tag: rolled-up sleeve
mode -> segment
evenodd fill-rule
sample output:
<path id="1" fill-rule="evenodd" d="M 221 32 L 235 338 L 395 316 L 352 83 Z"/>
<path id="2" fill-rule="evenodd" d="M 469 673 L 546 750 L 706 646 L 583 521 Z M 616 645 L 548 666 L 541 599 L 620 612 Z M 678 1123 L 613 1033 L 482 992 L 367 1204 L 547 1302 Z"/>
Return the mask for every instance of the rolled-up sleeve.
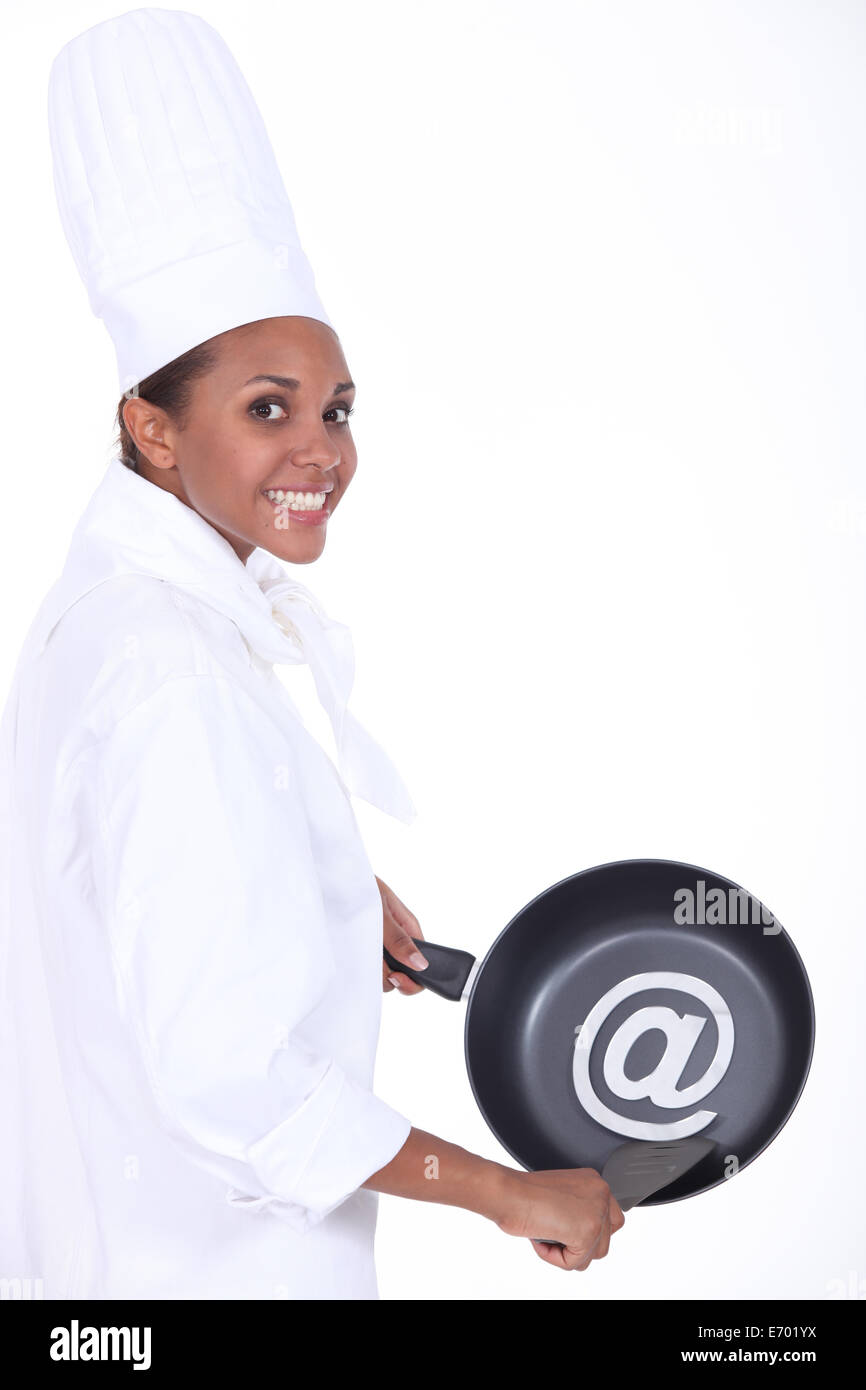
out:
<path id="1" fill-rule="evenodd" d="M 193 1162 L 226 1179 L 228 1200 L 242 1206 L 267 1206 L 300 1231 L 314 1226 L 400 1151 L 412 1124 L 347 1072 L 336 1060 L 308 1045 L 303 1022 L 322 1001 L 340 964 L 335 957 L 291 743 L 240 684 L 213 674 L 172 678 L 118 722 L 93 753 L 96 820 L 95 876 L 121 1011 L 141 1056 L 164 1128 Z"/>

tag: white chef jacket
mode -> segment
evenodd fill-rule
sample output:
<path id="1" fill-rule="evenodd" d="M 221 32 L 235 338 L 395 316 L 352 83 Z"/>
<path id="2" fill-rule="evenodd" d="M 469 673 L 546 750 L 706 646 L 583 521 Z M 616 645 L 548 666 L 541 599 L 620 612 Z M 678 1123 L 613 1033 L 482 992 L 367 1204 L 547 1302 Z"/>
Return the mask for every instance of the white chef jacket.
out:
<path id="1" fill-rule="evenodd" d="M 256 578 L 261 549 L 243 563 L 226 540 L 195 511 L 113 458 L 77 526 L 62 575 L 39 610 L 19 660 L 2 724 L 3 897 L 0 901 L 0 1275 L 48 1298 L 376 1299 L 373 1245 L 379 1195 L 359 1185 L 401 1150 L 412 1125 L 371 1091 L 381 1011 L 382 903 L 344 781 L 303 720 L 266 656 L 275 620 Z"/>

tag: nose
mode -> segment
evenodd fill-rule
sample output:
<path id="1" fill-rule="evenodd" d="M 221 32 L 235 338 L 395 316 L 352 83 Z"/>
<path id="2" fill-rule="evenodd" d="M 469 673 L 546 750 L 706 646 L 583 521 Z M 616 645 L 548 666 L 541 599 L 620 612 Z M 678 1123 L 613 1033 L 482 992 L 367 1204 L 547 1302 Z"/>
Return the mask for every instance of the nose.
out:
<path id="1" fill-rule="evenodd" d="M 313 424 L 303 440 L 291 450 L 291 462 L 297 469 L 316 468 L 325 473 L 338 465 L 341 459 L 341 453 L 338 443 L 332 436 L 323 421 L 319 420 L 318 425 Z"/>

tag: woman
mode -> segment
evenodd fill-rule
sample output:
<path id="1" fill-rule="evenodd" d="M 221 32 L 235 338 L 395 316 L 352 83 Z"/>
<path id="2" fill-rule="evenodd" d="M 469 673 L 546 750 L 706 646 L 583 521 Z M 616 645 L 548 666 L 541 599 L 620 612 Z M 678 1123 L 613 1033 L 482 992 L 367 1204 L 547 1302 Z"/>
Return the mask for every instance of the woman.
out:
<path id="1" fill-rule="evenodd" d="M 120 445 L 75 529 L 63 573 L 38 612 L 21 655 L 3 721 L 3 838 L 8 895 L 2 923 L 4 1106 L 9 1138 L 0 1159 L 5 1274 L 37 1280 L 44 1298 L 377 1298 L 373 1244 L 379 1192 L 463 1206 L 494 1220 L 505 1233 L 562 1242 L 534 1247 L 547 1262 L 580 1270 L 602 1255 L 623 1218 L 605 1183 L 591 1170 L 528 1174 L 491 1162 L 416 1128 L 372 1091 L 382 989 L 418 990 L 404 975 L 383 980 L 382 945 L 410 965 L 419 923 L 369 866 L 349 797 L 352 792 L 408 822 L 415 812 L 396 769 L 345 707 L 352 676 L 351 638 L 282 566 L 313 563 L 358 465 L 349 425 L 354 389 L 339 339 L 321 306 L 253 100 L 218 34 L 186 12 L 141 10 L 96 26 L 65 46 L 52 71 L 50 112 L 60 213 L 94 306 L 111 331 L 125 392 L 118 409 Z M 334 730 L 339 769 L 307 731 L 273 665 L 307 660 Z"/>

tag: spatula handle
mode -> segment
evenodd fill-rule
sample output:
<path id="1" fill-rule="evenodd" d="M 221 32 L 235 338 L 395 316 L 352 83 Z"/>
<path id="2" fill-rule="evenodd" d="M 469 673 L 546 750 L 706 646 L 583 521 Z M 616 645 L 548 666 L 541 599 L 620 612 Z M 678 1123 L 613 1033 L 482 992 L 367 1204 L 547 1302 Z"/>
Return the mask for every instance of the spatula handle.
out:
<path id="1" fill-rule="evenodd" d="M 629 1211 L 634 1204 L 633 1200 L 616 1198 L 616 1194 L 613 1193 L 622 1212 Z M 561 1248 L 566 1248 L 562 1242 L 543 1238 L 532 1238 L 537 1243 L 552 1246 L 558 1246 Z"/>

